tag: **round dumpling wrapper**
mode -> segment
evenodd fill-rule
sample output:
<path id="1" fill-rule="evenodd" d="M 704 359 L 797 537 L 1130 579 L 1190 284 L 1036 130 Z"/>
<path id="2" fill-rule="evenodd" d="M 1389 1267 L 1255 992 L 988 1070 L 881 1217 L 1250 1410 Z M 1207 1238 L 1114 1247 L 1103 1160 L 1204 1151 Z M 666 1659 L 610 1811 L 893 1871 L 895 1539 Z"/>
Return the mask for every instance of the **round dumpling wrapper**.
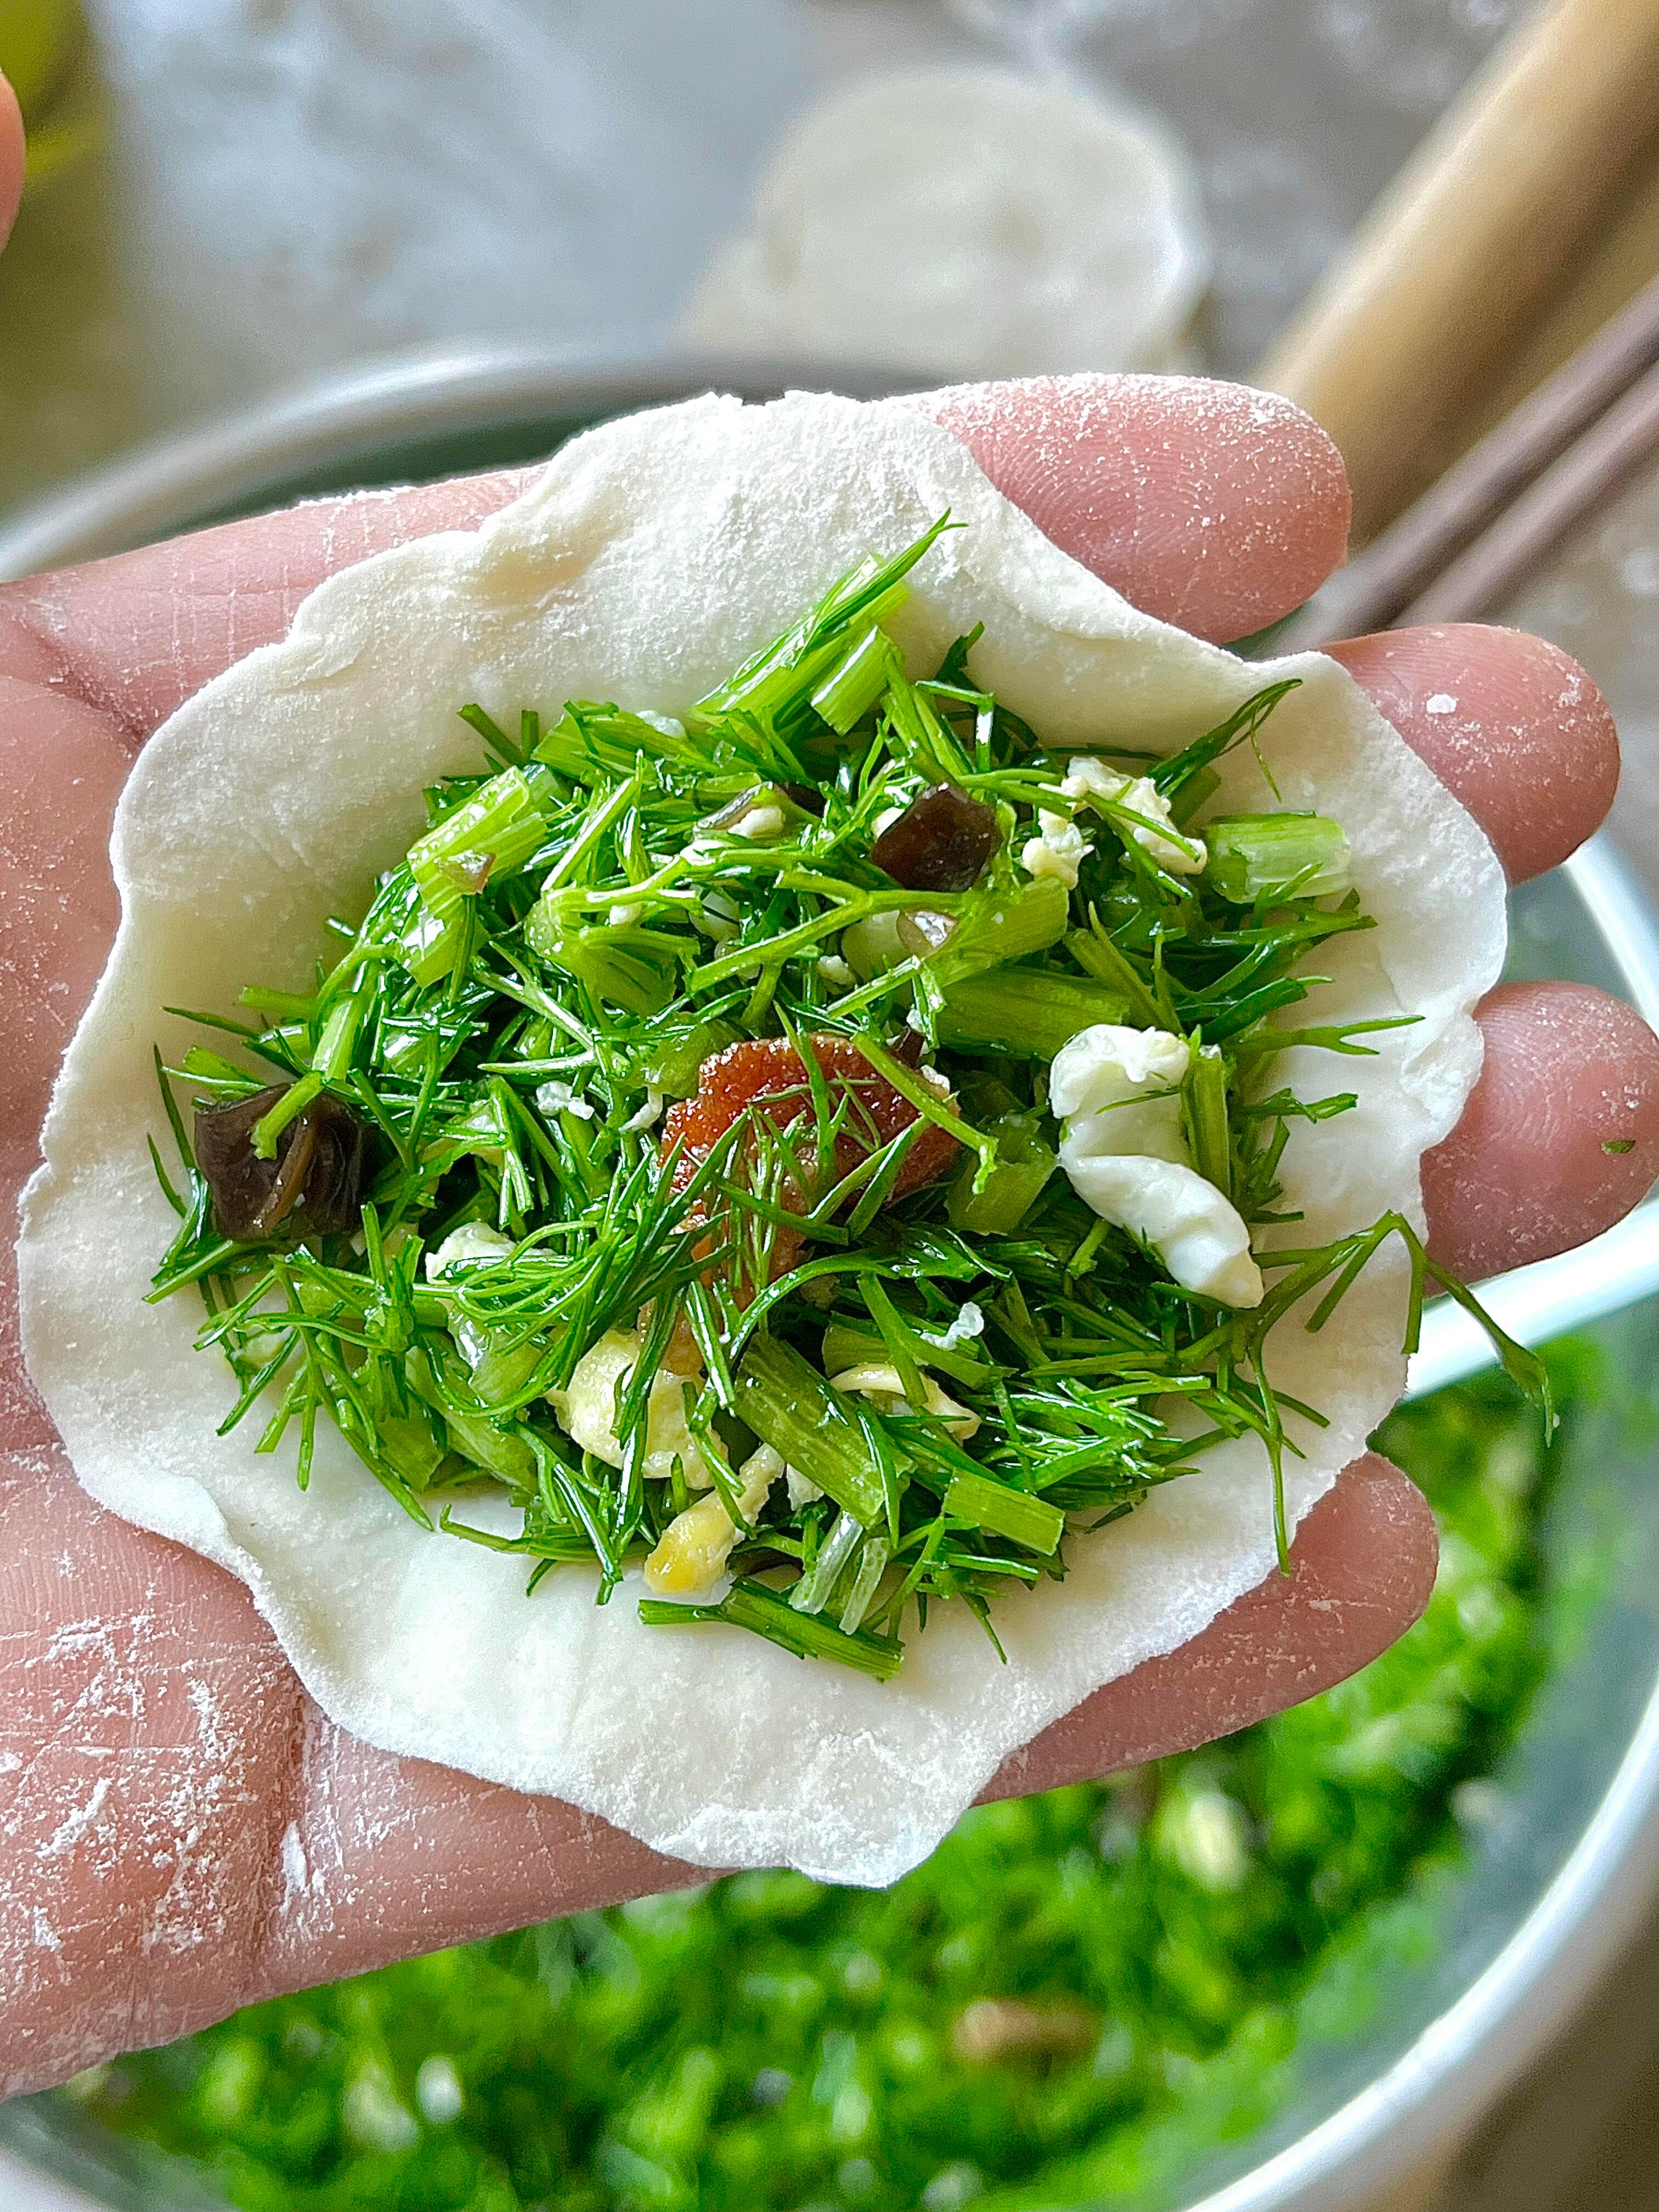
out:
<path id="1" fill-rule="evenodd" d="M 1278 677 L 1298 678 L 1265 731 L 1275 799 L 1248 746 L 1224 759 L 1215 811 L 1315 808 L 1344 823 L 1362 900 L 1378 926 L 1322 947 L 1317 1021 L 1419 1017 L 1374 1037 L 1375 1058 L 1289 1051 L 1279 1066 L 1303 1096 L 1352 1088 L 1354 1112 L 1292 1129 L 1283 1169 L 1294 1243 L 1323 1243 L 1396 1208 L 1420 1227 L 1419 1158 L 1453 1127 L 1480 1064 L 1474 1005 L 1498 974 L 1504 939 L 1503 878 L 1484 836 L 1336 664 L 1317 654 L 1253 665 L 1143 615 L 1056 548 L 994 489 L 957 441 L 906 406 L 796 394 L 759 409 L 714 397 L 606 424 L 569 444 L 520 497 L 474 532 L 434 535 L 343 570 L 307 599 L 285 639 L 238 662 L 175 713 L 141 755 L 120 802 L 111 849 L 123 910 L 116 945 L 55 1089 L 19 1242 L 25 1356 L 85 1488 L 117 1514 L 198 1549 L 244 1579 L 311 1694 L 337 1723 L 377 1745 L 576 1802 L 667 1852 L 709 1867 L 792 1865 L 823 1880 L 884 1884 L 923 1858 L 1013 1750 L 1105 1682 L 1191 1638 L 1274 1567 L 1270 1469 L 1256 1440 L 1229 1442 L 1109 1528 L 1072 1540 L 1067 1578 L 1009 1596 L 994 1612 L 1006 1664 L 967 1608 L 937 1607 L 890 1683 L 797 1658 L 736 1627 L 647 1628 L 636 1619 L 637 1571 L 599 1608 L 592 1572 L 562 1567 L 526 1598 L 524 1562 L 418 1528 L 323 1423 L 309 1492 L 295 1484 L 291 1449 L 256 1457 L 254 1423 L 217 1437 L 233 1389 L 222 1362 L 191 1347 L 199 1312 L 185 1295 L 147 1306 L 143 1292 L 174 1224 L 146 1156 L 146 1136 L 167 1142 L 150 1060 L 190 1041 L 166 1004 L 231 1012 L 246 981 L 304 988 L 330 913 L 354 913 L 423 826 L 422 786 L 478 763 L 458 706 L 476 700 L 498 718 L 586 696 L 672 713 L 706 692 L 866 554 L 900 549 L 948 507 L 957 522 L 918 567 L 894 632 L 914 672 L 931 670 L 952 639 L 983 622 L 973 672 L 1052 743 L 1175 750 Z M 1299 1425 L 1285 1484 L 1294 1527 L 1356 1455 L 1402 1387 L 1406 1267 L 1386 1247 L 1316 1337 L 1291 1315 L 1267 1345 L 1275 1386 L 1324 1410 L 1328 1428 Z"/>
<path id="2" fill-rule="evenodd" d="M 682 313 L 681 336 L 717 351 L 969 380 L 1061 368 L 1159 369 L 1188 350 L 1188 327 L 1209 276 L 1210 250 L 1192 164 L 1159 118 L 1121 96 L 1006 69 L 928 66 L 895 69 L 837 88 L 793 121 L 769 156 L 745 229 L 722 246 Z"/>

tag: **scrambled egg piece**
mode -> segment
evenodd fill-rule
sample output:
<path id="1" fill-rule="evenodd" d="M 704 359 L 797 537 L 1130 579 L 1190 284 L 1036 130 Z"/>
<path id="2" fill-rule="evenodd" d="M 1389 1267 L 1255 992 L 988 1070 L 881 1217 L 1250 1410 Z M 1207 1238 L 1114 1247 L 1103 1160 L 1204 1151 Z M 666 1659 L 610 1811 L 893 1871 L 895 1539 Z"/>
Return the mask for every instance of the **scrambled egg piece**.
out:
<path id="1" fill-rule="evenodd" d="M 1249 1229 L 1230 1200 L 1192 1166 L 1180 1126 L 1180 1088 L 1190 1060 L 1186 1040 L 1161 1031 L 1098 1024 L 1072 1038 L 1052 1063 L 1051 1105 L 1065 1124 L 1059 1159 L 1072 1185 L 1097 1213 L 1139 1237 L 1161 1256 L 1176 1282 L 1236 1308 L 1255 1308 L 1264 1296 L 1262 1277 L 1250 1253 Z"/>
<path id="2" fill-rule="evenodd" d="M 620 1469 L 625 1463 L 624 1448 L 615 1430 L 617 1400 L 642 1348 L 638 1333 L 611 1329 L 599 1338 L 578 1363 L 567 1388 L 548 1393 L 561 1425 L 579 1445 L 608 1465 Z M 695 1381 L 664 1364 L 653 1378 L 647 1402 L 643 1476 L 650 1480 L 668 1480 L 678 1456 L 688 1486 L 706 1489 L 713 1480 L 685 1416 Z"/>
<path id="3" fill-rule="evenodd" d="M 1196 874 L 1207 865 L 1207 850 L 1202 840 L 1184 834 L 1175 826 L 1169 801 L 1148 777 L 1129 777 L 1095 756 L 1074 757 L 1060 785 L 1061 793 L 1079 805 L 1121 809 L 1142 818 L 1127 828 L 1128 837 L 1168 872 L 1177 875 Z M 1082 859 L 1091 848 L 1074 821 L 1048 810 L 1039 810 L 1040 836 L 1027 841 L 1021 852 L 1021 863 L 1031 876 L 1056 875 L 1070 888 L 1075 887 Z"/>
<path id="4" fill-rule="evenodd" d="M 708 1602 L 714 1598 L 738 1532 L 721 1497 L 713 1490 L 676 1516 L 644 1565 L 644 1584 L 653 1596 L 690 1603 Z M 775 1480 L 786 1471 L 781 1458 L 772 1447 L 762 1443 L 738 1469 L 740 1488 L 738 1501 L 745 1520 L 750 1522 L 760 1510 Z"/>
<path id="5" fill-rule="evenodd" d="M 881 1363 L 864 1363 L 843 1370 L 830 1379 L 833 1389 L 844 1393 L 856 1393 L 868 1397 L 881 1413 L 900 1413 L 908 1406 L 902 1379 L 895 1367 Z M 963 1443 L 975 1433 L 981 1423 L 978 1416 L 948 1396 L 931 1374 L 922 1374 L 926 1412 L 940 1418 L 948 1432 Z"/>
<path id="6" fill-rule="evenodd" d="M 508 1257 L 515 1249 L 514 1240 L 487 1224 L 475 1220 L 463 1223 L 424 1257 L 425 1272 L 428 1281 L 436 1281 L 450 1268 L 489 1263 Z"/>

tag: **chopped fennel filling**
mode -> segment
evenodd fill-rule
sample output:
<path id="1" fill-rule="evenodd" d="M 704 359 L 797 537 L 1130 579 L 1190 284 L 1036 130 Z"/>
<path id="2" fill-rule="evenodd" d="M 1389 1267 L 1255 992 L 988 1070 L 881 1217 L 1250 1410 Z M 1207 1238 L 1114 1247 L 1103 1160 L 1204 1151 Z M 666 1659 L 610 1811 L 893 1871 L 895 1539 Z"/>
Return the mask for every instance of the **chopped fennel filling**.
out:
<path id="1" fill-rule="evenodd" d="M 1316 1324 L 1388 1237 L 1414 1255 L 1408 1337 L 1425 1279 L 1452 1285 L 1395 1214 L 1314 1249 L 1296 1246 L 1279 1169 L 1297 1124 L 1347 1114 L 1352 1093 L 1304 1097 L 1275 1079 L 1285 1042 L 1363 1054 L 1365 1032 L 1413 1019 L 1319 1025 L 1319 947 L 1366 928 L 1341 824 L 1310 813 L 1219 814 L 1216 763 L 1240 744 L 1269 756 L 1281 680 L 1164 758 L 1056 751 L 976 683 L 972 633 L 930 674 L 908 672 L 887 629 L 945 519 L 915 543 L 842 579 L 784 635 L 680 715 L 587 701 L 524 707 L 512 727 L 466 704 L 486 763 L 427 793 L 428 825 L 295 990 L 248 982 L 240 1020 L 201 1016 L 215 1036 L 161 1072 L 183 1184 L 155 1159 L 180 1223 L 149 1294 L 201 1300 L 200 1341 L 231 1366 L 227 1428 L 252 1423 L 258 1450 L 293 1443 L 303 1486 L 323 1421 L 422 1528 L 521 1557 L 529 1577 L 583 1571 L 652 1628 L 718 1620 L 885 1680 L 939 1605 L 968 1608 L 996 1642 L 998 1609 L 1064 1573 L 1076 1548 L 1229 1435 L 1261 1438 L 1283 1556 L 1282 1453 L 1316 1411 L 1274 1396 L 1261 1346 L 1293 1307 Z M 494 1493 L 520 1515 L 516 1535 L 479 1525 L 468 1504 Z M 1503 1340 L 1510 1370 L 1534 1382 L 1536 1363 Z"/>

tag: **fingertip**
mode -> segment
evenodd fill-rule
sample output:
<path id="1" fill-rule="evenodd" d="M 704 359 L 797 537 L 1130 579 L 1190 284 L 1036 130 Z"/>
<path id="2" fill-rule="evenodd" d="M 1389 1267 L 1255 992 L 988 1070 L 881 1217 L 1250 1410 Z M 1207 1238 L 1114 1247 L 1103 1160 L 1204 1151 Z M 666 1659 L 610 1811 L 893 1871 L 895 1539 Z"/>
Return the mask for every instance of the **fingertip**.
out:
<path id="1" fill-rule="evenodd" d="M 0 246 L 3 245 L 11 230 L 21 200 L 25 169 L 25 134 L 21 108 L 12 88 L 3 74 L 0 74 Z"/>
<path id="2" fill-rule="evenodd" d="M 1421 1615 L 1432 1592 L 1439 1560 L 1439 1532 L 1433 1511 L 1418 1486 L 1401 1469 L 1376 1453 L 1369 1452 L 1344 1470 L 1334 1492 L 1309 1516 L 1294 1549 L 1309 1577 L 1305 1603 L 1335 1596 L 1346 1617 L 1332 1656 L 1340 1656 L 1344 1672 L 1330 1675 L 1332 1684 L 1371 1662 Z"/>
<path id="3" fill-rule="evenodd" d="M 1458 624 L 1403 629 L 1346 641 L 1328 649 L 1345 665 L 1417 753 L 1472 813 L 1491 840 L 1511 881 L 1524 881 L 1560 863 L 1600 826 L 1611 805 L 1620 773 L 1619 745 L 1611 710 L 1593 679 L 1571 657 L 1540 637 L 1488 625 Z"/>
<path id="4" fill-rule="evenodd" d="M 1104 1686 L 1006 1763 L 985 1795 L 993 1797 L 1036 1791 L 1109 1773 L 1226 1735 L 1337 1685 L 1371 1662 L 1419 1619 L 1431 1593 L 1438 1562 L 1438 1530 L 1431 1508 L 1408 1477 L 1376 1454 L 1367 1454 L 1342 1471 L 1333 1490 L 1314 1507 L 1295 1535 L 1291 1575 L 1271 1572 L 1188 1643 Z"/>
<path id="5" fill-rule="evenodd" d="M 1484 1000 L 1478 1013 L 1486 1047 L 1484 1068 L 1456 1130 L 1423 1160 L 1423 1194 L 1431 1252 L 1466 1279 L 1475 1279 L 1566 1250 L 1612 1226 L 1644 1197 L 1659 1176 L 1659 1038 L 1632 1007 L 1586 985 L 1546 981 L 1501 985 Z"/>
<path id="6" fill-rule="evenodd" d="M 1336 446 L 1309 415 L 1278 395 L 1203 378 L 1088 374 L 960 386 L 927 395 L 915 403 L 963 440 L 991 480 L 1060 546 L 1144 611 L 1219 643 L 1251 635 L 1300 605 L 1345 556 L 1351 501 L 1346 471 Z"/>

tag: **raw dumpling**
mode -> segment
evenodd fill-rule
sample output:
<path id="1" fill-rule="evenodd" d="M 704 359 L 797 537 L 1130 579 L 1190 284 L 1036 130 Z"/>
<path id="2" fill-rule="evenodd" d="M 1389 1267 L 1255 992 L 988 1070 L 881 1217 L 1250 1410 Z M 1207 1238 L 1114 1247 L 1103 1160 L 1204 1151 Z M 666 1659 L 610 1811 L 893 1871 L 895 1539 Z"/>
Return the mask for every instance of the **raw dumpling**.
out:
<path id="1" fill-rule="evenodd" d="M 143 751 L 121 800 L 112 846 L 123 918 L 110 962 L 65 1059 L 26 1202 L 20 1256 L 24 1351 L 82 1484 L 108 1508 L 208 1554 L 246 1582 L 312 1695 L 341 1724 L 374 1743 L 576 1802 L 669 1852 L 708 1866 L 793 1865 L 827 1880 L 886 1883 L 927 1854 L 1010 1752 L 1103 1684 L 1189 1639 L 1274 1566 L 1272 1488 L 1264 1449 L 1243 1437 L 1077 1547 L 1067 1575 L 997 1609 L 1005 1664 L 971 1615 L 943 1607 L 891 1682 L 801 1661 L 736 1627 L 654 1631 L 637 1620 L 638 1570 L 602 1608 L 587 1570 L 562 1567 L 526 1598 L 524 1562 L 419 1529 L 332 1431 L 320 1433 L 310 1491 L 295 1485 L 293 1446 L 256 1455 L 257 1422 L 216 1435 L 234 1389 L 221 1361 L 192 1348 L 200 1307 L 143 1297 L 174 1224 L 146 1156 L 146 1136 L 168 1143 L 149 1059 L 195 1041 L 167 1005 L 233 1013 L 247 978 L 304 989 L 330 914 L 354 911 L 425 825 L 421 787 L 477 762 L 458 706 L 476 700 L 501 721 L 577 696 L 682 712 L 871 550 L 906 546 L 948 507 L 955 521 L 917 569 L 891 634 L 914 672 L 935 669 L 950 642 L 984 622 L 975 673 L 1054 744 L 1174 750 L 1279 677 L 1300 679 L 1273 714 L 1270 763 L 1284 806 L 1332 814 L 1349 832 L 1354 884 L 1376 926 L 1322 949 L 1321 1019 L 1345 1024 L 1415 1013 L 1341 1068 L 1358 1105 L 1333 1122 L 1294 1124 L 1281 1168 L 1292 1243 L 1323 1243 L 1397 1208 L 1421 1226 L 1419 1160 L 1454 1127 L 1480 1062 L 1473 1007 L 1499 972 L 1505 931 L 1502 872 L 1482 834 L 1334 662 L 1316 654 L 1255 665 L 1140 614 L 1042 536 L 947 433 L 905 406 L 799 394 L 760 409 L 716 397 L 612 422 L 576 441 L 479 531 L 430 536 L 340 572 L 304 602 L 285 641 L 252 653 L 182 707 Z M 1315 1337 L 1291 1314 L 1267 1340 L 1276 1389 L 1323 1408 L 1285 1470 L 1292 1527 L 1357 1454 L 1402 1386 L 1405 1259 L 1382 1252 Z M 1218 810 L 1259 811 L 1271 798 L 1248 745 L 1219 761 Z M 1278 1058 L 1283 1080 L 1313 1096 L 1329 1066 L 1299 1047 Z"/>

